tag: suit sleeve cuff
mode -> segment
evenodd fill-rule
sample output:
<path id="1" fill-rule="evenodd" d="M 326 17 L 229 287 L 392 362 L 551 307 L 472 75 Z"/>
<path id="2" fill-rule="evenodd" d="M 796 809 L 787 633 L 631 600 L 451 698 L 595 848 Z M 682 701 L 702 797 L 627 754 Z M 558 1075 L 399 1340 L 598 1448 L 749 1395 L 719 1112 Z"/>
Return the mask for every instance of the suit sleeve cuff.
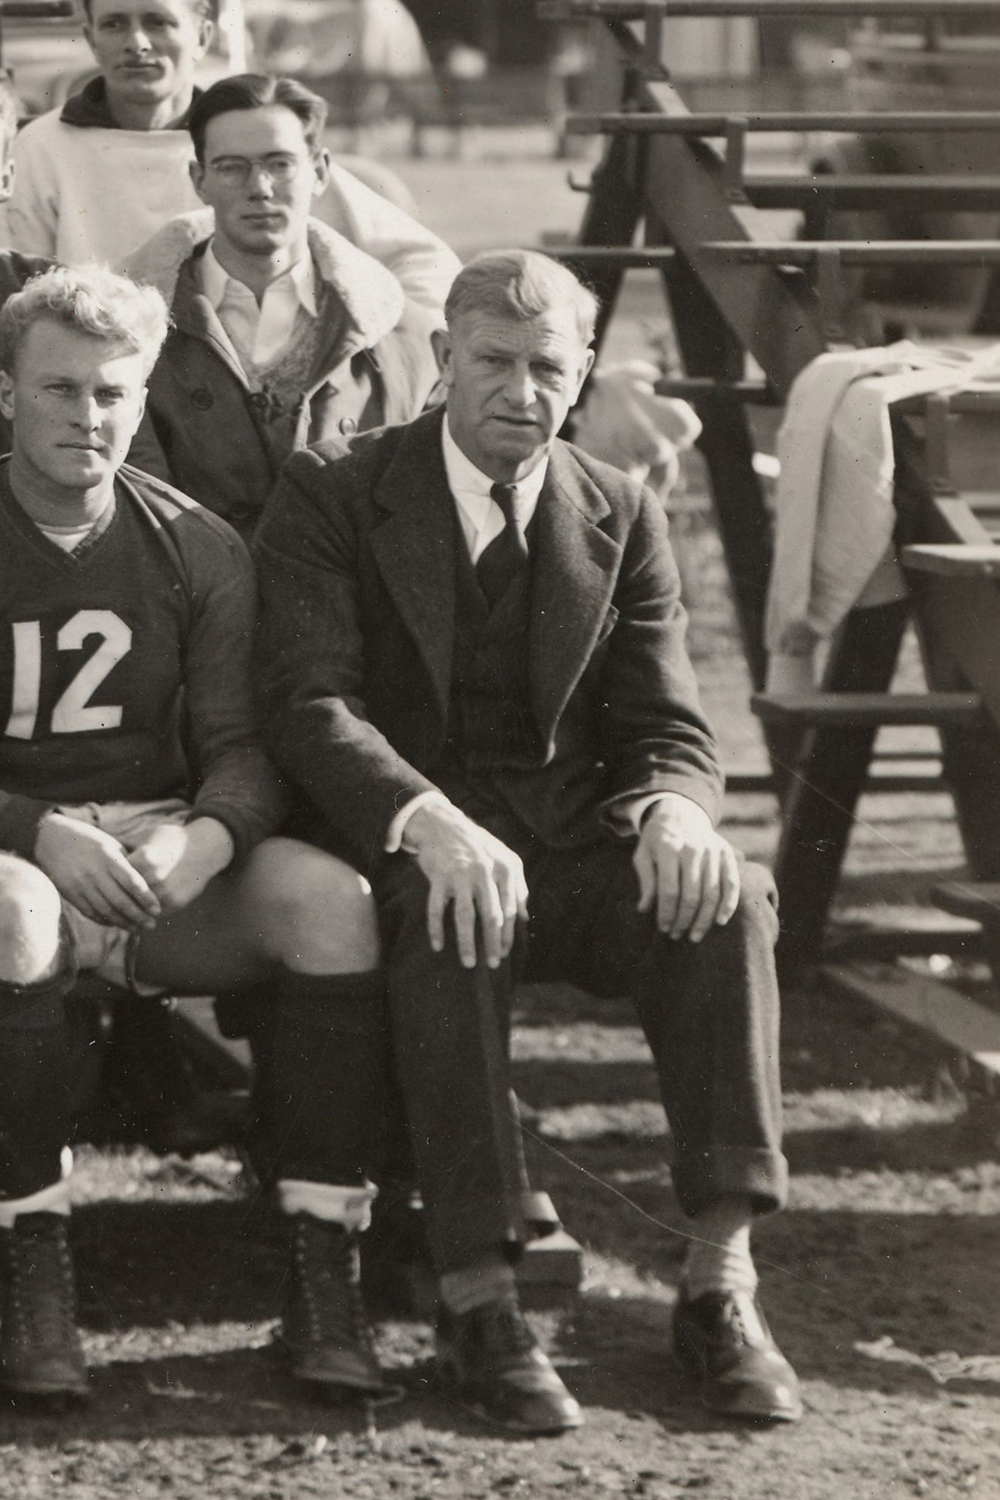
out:
<path id="1" fill-rule="evenodd" d="M 450 801 L 442 792 L 433 789 L 415 794 L 396 814 L 389 825 L 384 847 L 386 853 L 392 854 L 400 851 L 413 852 L 406 844 L 405 839 L 406 826 L 412 816 L 420 807 L 430 804 L 448 806 Z"/>

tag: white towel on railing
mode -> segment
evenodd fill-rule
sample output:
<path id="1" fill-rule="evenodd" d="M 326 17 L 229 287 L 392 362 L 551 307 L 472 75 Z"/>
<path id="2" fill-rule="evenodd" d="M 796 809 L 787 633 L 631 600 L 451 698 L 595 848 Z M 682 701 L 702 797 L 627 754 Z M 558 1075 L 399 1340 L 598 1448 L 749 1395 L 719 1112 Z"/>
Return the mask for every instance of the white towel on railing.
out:
<path id="1" fill-rule="evenodd" d="M 892 554 L 894 457 L 889 412 L 893 403 L 907 397 L 959 389 L 1000 372 L 1000 344 L 976 351 L 918 345 L 903 340 L 888 346 L 823 354 L 808 364 L 793 383 L 778 439 L 780 471 L 775 497 L 775 543 L 766 614 L 766 644 L 771 657 L 768 680 L 769 691 L 809 690 L 813 685 L 812 663 L 818 643 L 827 640 L 855 603 L 875 604 L 904 596 L 905 586 Z"/>

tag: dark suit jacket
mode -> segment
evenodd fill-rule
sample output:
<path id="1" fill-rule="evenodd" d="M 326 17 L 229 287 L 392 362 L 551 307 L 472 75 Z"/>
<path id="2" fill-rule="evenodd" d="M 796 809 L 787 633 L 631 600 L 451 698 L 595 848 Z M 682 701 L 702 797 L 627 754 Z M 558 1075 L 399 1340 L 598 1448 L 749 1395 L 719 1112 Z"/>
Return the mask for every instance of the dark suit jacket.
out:
<path id="1" fill-rule="evenodd" d="M 348 455 L 322 444 L 287 461 L 258 536 L 257 553 L 264 599 L 260 671 L 275 758 L 322 810 L 346 851 L 365 868 L 382 847 L 393 815 L 412 795 L 433 787 L 428 777 L 445 738 L 453 648 L 456 548 L 464 544 L 443 467 L 439 411 L 357 439 Z M 529 829 L 553 847 L 593 842 L 615 801 L 650 791 L 680 791 L 717 817 L 722 787 L 714 740 L 702 713 L 684 641 L 686 619 L 661 505 L 647 489 L 567 444 L 556 442 L 538 504 L 532 548 L 530 694 L 541 738 L 537 766 L 510 774 L 505 797 Z"/>

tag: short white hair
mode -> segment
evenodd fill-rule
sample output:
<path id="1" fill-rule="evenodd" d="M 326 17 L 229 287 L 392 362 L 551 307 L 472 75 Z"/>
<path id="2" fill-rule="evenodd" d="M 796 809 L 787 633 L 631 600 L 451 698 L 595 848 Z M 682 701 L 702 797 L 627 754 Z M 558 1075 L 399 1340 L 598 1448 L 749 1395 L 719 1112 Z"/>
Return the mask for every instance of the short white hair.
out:
<path id="1" fill-rule="evenodd" d="M 41 320 L 51 321 L 143 356 L 147 375 L 155 363 L 169 328 L 169 311 L 159 290 L 95 264 L 72 267 L 54 267 L 30 279 L 20 291 L 10 296 L 0 310 L 0 367 L 13 374 L 18 350 L 29 328 Z"/>

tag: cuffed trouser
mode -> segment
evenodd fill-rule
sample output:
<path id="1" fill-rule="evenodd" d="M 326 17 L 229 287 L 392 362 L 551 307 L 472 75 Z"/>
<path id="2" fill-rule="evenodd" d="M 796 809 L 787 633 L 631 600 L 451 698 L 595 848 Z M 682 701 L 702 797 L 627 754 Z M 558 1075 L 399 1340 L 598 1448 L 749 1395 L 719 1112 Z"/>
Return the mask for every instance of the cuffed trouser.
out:
<path id="1" fill-rule="evenodd" d="M 636 912 L 638 888 L 628 843 L 609 840 L 581 850 L 557 851 L 522 846 L 532 915 L 511 959 L 491 974 L 482 963 L 474 972 L 460 967 L 451 935 L 441 955 L 430 950 L 426 925 L 426 881 L 411 855 L 388 855 L 371 874 L 381 917 L 394 1069 L 402 1093 L 427 1213 L 432 1254 L 440 1272 L 518 1238 L 516 1153 L 504 1081 L 508 1013 L 515 978 L 568 981 L 602 998 L 632 994 L 656 1064 L 662 1098 L 673 1136 L 675 1190 L 684 1212 L 695 1216 L 724 1193 L 746 1195 L 758 1213 L 780 1208 L 787 1192 L 787 1166 L 781 1151 L 781 1104 L 778 1065 L 779 1004 L 773 957 L 777 928 L 773 882 L 762 866 L 744 865 L 741 904 L 728 925 L 713 928 L 700 945 L 658 934 L 652 915 Z M 518 847 L 505 827 L 506 843 Z"/>

